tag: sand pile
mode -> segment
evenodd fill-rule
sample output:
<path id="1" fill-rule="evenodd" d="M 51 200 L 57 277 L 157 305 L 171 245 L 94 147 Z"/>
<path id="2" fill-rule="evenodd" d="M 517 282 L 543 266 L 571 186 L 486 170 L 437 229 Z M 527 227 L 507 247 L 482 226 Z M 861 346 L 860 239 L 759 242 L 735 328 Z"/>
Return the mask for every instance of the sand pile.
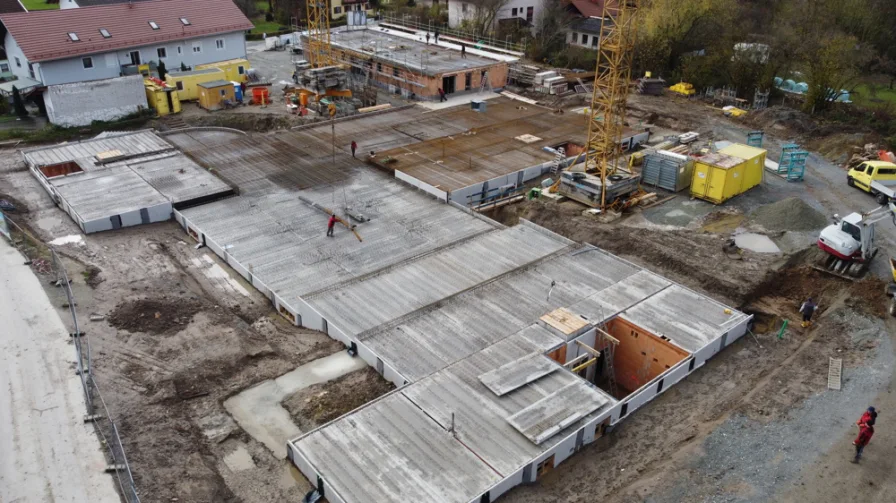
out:
<path id="1" fill-rule="evenodd" d="M 814 209 L 802 200 L 798 198 L 788 198 L 777 202 L 759 207 L 751 215 L 751 222 L 771 231 L 808 231 L 820 229 L 829 224 L 828 219 L 820 212 Z"/>

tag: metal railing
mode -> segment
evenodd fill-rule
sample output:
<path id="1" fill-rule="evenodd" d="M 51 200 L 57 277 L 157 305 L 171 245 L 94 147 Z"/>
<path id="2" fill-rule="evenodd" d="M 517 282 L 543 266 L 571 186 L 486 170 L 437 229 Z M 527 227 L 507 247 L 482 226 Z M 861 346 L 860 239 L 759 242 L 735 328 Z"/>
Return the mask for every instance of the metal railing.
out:
<path id="1" fill-rule="evenodd" d="M 0 212 L 0 234 L 7 238 L 22 253 L 28 258 L 28 263 L 37 275 L 56 279 L 52 283 L 63 291 L 70 314 L 70 335 L 74 344 L 77 361 L 77 373 L 81 381 L 86 407 L 85 421 L 91 421 L 96 432 L 107 448 L 109 464 L 106 471 L 111 473 L 116 477 L 121 496 L 126 503 L 139 503 L 140 501 L 118 429 L 102 396 L 91 366 L 91 355 L 89 339 L 81 330 L 76 309 L 76 301 L 71 288 L 71 282 L 61 258 L 54 248 L 36 238 L 24 228 L 9 219 L 7 214 Z"/>
<path id="2" fill-rule="evenodd" d="M 503 40 L 487 35 L 478 35 L 472 32 L 432 23 L 423 23 L 418 17 L 407 15 L 399 16 L 387 14 L 383 14 L 380 21 L 382 22 L 404 27 L 415 30 L 423 30 L 432 33 L 438 30 L 441 35 L 464 40 L 472 44 L 481 43 L 485 45 L 508 51 L 520 52 L 524 52 L 525 48 L 523 44 L 511 42 L 509 36 Z"/>

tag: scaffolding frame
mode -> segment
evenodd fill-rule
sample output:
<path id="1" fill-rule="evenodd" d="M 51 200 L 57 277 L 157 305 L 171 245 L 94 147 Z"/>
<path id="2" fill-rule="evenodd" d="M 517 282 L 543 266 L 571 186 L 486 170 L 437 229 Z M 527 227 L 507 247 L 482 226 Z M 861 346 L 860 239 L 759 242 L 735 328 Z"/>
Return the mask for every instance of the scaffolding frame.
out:
<path id="1" fill-rule="evenodd" d="M 586 171 L 598 171 L 601 179 L 601 194 L 600 207 L 603 211 L 606 207 L 606 187 L 607 177 L 615 173 L 616 167 L 611 161 L 621 153 L 621 144 L 624 128 L 626 107 L 636 34 L 635 21 L 639 0 L 622 0 L 611 6 L 607 1 L 603 7 L 604 29 L 598 46 L 596 68 L 596 74 L 589 117 L 585 162 Z"/>

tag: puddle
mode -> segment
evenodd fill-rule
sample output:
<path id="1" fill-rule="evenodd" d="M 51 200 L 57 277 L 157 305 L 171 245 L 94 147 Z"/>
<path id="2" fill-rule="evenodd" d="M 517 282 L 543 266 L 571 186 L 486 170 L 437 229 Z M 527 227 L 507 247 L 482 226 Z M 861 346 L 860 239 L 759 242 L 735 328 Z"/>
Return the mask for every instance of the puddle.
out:
<path id="1" fill-rule="evenodd" d="M 240 445 L 236 450 L 224 456 L 223 460 L 225 464 L 231 471 L 236 472 L 248 470 L 255 468 L 256 466 L 249 452 L 244 446 Z"/>
<path id="2" fill-rule="evenodd" d="M 303 490 L 308 487 L 309 483 L 293 463 L 287 462 L 284 467 L 284 470 L 279 479 L 280 486 L 284 489 L 288 489 L 297 485 L 299 485 Z"/>
<path id="3" fill-rule="evenodd" d="M 735 243 L 738 247 L 744 249 L 760 253 L 781 253 L 779 247 L 767 236 L 761 234 L 751 233 L 743 233 L 737 235 L 734 237 Z"/>
<path id="4" fill-rule="evenodd" d="M 57 238 L 49 242 L 49 244 L 55 246 L 59 246 L 67 244 L 83 244 L 83 236 L 79 234 L 77 235 L 70 235 Z"/>

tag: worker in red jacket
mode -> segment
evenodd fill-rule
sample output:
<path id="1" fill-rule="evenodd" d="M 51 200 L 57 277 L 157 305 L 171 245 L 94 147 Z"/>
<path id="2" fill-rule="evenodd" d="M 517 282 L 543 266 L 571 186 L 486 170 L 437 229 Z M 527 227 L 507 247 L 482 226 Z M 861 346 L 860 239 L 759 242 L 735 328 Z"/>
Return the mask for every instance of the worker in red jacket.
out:
<path id="1" fill-rule="evenodd" d="M 859 463 L 863 451 L 872 437 L 874 432 L 874 427 L 867 423 L 863 423 L 859 426 L 860 430 L 858 435 L 853 443 L 855 447 L 856 451 L 855 457 L 852 462 L 855 463 Z"/>
<path id="2" fill-rule="evenodd" d="M 327 231 L 326 235 L 329 237 L 333 237 L 334 233 L 334 228 L 337 221 L 338 220 L 335 214 L 332 214 L 329 219 L 328 222 L 327 227 Z"/>

